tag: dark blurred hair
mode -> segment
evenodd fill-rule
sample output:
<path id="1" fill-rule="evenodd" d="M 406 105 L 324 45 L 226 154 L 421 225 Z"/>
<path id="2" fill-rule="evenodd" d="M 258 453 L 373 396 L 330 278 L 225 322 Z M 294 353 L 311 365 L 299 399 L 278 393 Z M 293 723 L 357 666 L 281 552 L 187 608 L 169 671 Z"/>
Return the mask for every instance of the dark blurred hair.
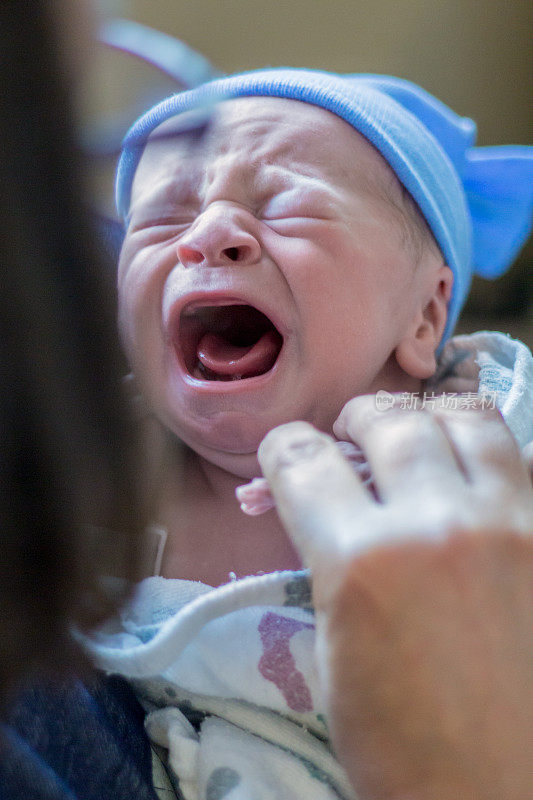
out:
<path id="1" fill-rule="evenodd" d="M 84 205 L 79 156 L 74 139 L 69 88 L 61 69 L 54 31 L 48 18 L 46 0 L 6 1 L 0 4 L 0 319 L 1 429 L 0 460 L 0 685 L 39 664 L 67 665 L 70 657 L 67 632 L 71 622 L 87 628 L 108 615 L 137 571 L 142 520 L 135 481 L 132 423 L 122 394 L 120 379 L 122 361 L 116 340 L 111 270 L 103 265 Z M 107 589 L 116 590 L 112 600 Z"/>

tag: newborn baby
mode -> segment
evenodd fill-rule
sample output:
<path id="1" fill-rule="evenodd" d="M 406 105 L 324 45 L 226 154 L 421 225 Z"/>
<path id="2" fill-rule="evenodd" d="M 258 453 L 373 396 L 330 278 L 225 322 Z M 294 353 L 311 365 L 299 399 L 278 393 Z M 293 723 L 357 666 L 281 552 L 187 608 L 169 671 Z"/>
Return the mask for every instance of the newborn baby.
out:
<path id="1" fill-rule="evenodd" d="M 464 191 L 450 158 L 466 165 L 474 127 L 410 83 L 368 76 L 344 79 L 319 73 L 282 71 L 238 76 L 164 102 L 137 124 L 129 138 L 118 172 L 117 194 L 128 225 L 119 267 L 120 328 L 129 359 L 147 405 L 169 433 L 189 445 L 185 480 L 174 450 L 162 477 L 159 520 L 168 531 L 162 575 L 200 578 L 219 585 L 232 571 L 239 575 L 298 565 L 296 557 L 273 513 L 259 522 L 242 519 L 233 492 L 242 479 L 259 475 L 256 453 L 260 441 L 273 426 L 292 420 L 306 420 L 328 433 L 343 406 L 353 395 L 381 391 L 415 393 L 436 371 L 436 350 L 452 328 L 467 291 L 472 269 L 469 213 Z M 207 100 L 218 99 L 207 134 L 198 142 L 182 131 L 192 128 L 187 117 Z M 509 262 L 509 244 L 496 257 L 488 246 L 484 257 L 493 273 Z M 468 163 L 470 180 L 486 179 L 486 163 L 478 158 Z M 505 155 L 510 163 L 517 161 L 516 148 Z"/>
<path id="2" fill-rule="evenodd" d="M 276 98 L 239 98 L 218 106 L 208 135 L 193 149 L 189 141 L 172 134 L 182 118 L 174 118 L 156 129 L 142 156 L 133 185 L 128 229 L 119 272 L 121 324 L 134 372 L 150 407 L 170 430 L 189 445 L 201 470 L 221 482 L 219 469 L 232 476 L 253 477 L 259 473 L 255 453 L 262 438 L 275 424 L 303 418 L 329 433 L 341 408 L 353 395 L 380 390 L 416 392 L 435 369 L 435 351 L 443 333 L 453 277 L 417 209 L 379 153 L 347 123 L 326 110 L 292 100 Z M 295 566 L 292 554 L 281 553 L 276 562 L 274 532 L 251 532 L 269 544 L 269 567 Z M 216 583 L 226 579 L 230 570 L 243 574 L 241 564 L 226 564 L 210 546 L 210 576 L 217 569 Z M 217 526 L 224 525 L 224 504 L 234 502 L 232 485 L 225 497 L 217 497 Z M 199 518 L 210 487 L 193 492 Z M 168 565 L 175 539 L 168 539 L 163 574 L 172 574 Z M 259 559 L 248 568 L 252 572 L 265 568 Z M 189 577 L 205 577 L 206 563 L 202 556 L 202 571 Z M 183 565 L 184 549 L 180 542 L 177 558 Z M 198 534 L 187 537 L 201 547 Z M 270 515 L 278 539 L 277 519 Z"/>
<path id="3" fill-rule="evenodd" d="M 166 434 L 166 448 L 154 504 L 154 518 L 167 534 L 160 576 L 143 581 L 132 607 L 124 611 L 122 631 L 105 636 L 95 649 L 101 667 L 133 678 L 141 697 L 158 707 L 145 721 L 151 739 L 167 749 L 172 780 L 185 798 L 221 797 L 352 798 L 349 782 L 331 752 L 314 657 L 314 630 L 309 583 L 273 509 L 253 518 L 242 514 L 234 498 L 236 486 L 260 475 L 256 451 L 268 430 L 286 421 L 306 420 L 329 434 L 344 404 L 359 393 L 457 393 L 494 392 L 506 420 L 522 445 L 533 438 L 532 408 L 529 397 L 533 367 L 527 348 L 497 333 L 448 340 L 475 270 L 489 276 L 504 271 L 526 234 L 531 216 L 531 153 L 524 148 L 473 149 L 474 126 L 410 83 L 380 76 L 339 76 L 300 70 L 274 70 L 226 78 L 164 101 L 138 121 L 126 139 L 117 177 L 117 201 L 127 225 L 118 276 L 121 335 L 148 412 Z M 189 135 L 198 109 L 205 116 L 206 107 L 212 111 L 210 125 L 200 140 Z M 360 451 L 348 442 L 341 445 L 359 471 L 366 469 Z"/>
<path id="4" fill-rule="evenodd" d="M 239 96 L 229 100 L 226 93 L 273 94 L 263 73 L 251 77 L 260 88 L 219 90 L 222 101 L 215 109 L 209 131 L 198 144 L 179 131 L 191 129 L 184 114 L 194 114 L 195 102 L 163 108 L 137 129 L 123 157 L 117 191 L 128 225 L 119 268 L 120 326 L 129 358 L 147 404 L 166 429 L 189 446 L 186 481 L 173 453 L 165 471 L 159 515 L 169 532 L 162 573 L 222 582 L 230 571 L 241 574 L 296 565 L 295 556 L 273 514 L 265 527 L 252 527 L 236 513 L 233 494 L 239 479 L 258 476 L 256 448 L 267 431 L 280 423 L 303 418 L 328 433 L 344 404 L 354 395 L 382 390 L 416 393 L 436 369 L 435 352 L 453 324 L 468 286 L 471 268 L 464 193 L 447 155 L 465 161 L 464 142 L 468 124 L 415 87 L 391 79 L 385 88 L 432 124 L 439 136 L 452 142 L 446 155 L 428 132 L 417 142 L 419 120 L 381 93 L 381 80 L 359 79 L 349 98 L 363 122 L 324 100 L 323 76 L 296 72 L 281 73 L 288 86 L 299 82 L 323 92 L 305 103 L 287 96 Z M 397 177 L 401 169 L 413 195 L 416 189 L 418 204 Z M 332 87 L 338 92 L 340 80 L 334 77 Z M 397 133 L 398 116 L 405 129 Z M 469 168 L 474 175 L 479 159 Z"/>

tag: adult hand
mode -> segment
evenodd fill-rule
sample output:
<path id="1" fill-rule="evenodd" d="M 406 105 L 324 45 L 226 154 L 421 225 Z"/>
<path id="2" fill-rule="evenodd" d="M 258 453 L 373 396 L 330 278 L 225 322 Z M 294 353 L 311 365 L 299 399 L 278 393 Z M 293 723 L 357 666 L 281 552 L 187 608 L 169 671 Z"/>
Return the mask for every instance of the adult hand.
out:
<path id="1" fill-rule="evenodd" d="M 290 423 L 270 432 L 260 447 L 259 458 L 284 524 L 313 574 L 314 600 L 317 613 L 317 651 L 334 745 L 361 798 L 376 800 L 526 800 L 532 789 L 531 764 L 533 741 L 533 494 L 529 473 L 514 440 L 497 411 L 376 411 L 374 397 L 359 397 L 345 407 L 334 429 L 338 438 L 355 440 L 365 451 L 372 468 L 378 501 L 363 487 L 330 438 L 305 423 Z"/>

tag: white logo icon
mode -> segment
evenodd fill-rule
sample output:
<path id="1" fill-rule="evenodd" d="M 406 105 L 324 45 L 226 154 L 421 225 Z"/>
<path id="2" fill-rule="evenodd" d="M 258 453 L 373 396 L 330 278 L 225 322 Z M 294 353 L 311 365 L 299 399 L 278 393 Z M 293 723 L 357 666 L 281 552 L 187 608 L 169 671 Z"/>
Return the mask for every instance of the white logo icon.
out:
<path id="1" fill-rule="evenodd" d="M 379 390 L 376 395 L 375 401 L 376 405 L 376 409 L 381 412 L 382 411 L 386 411 L 394 406 L 395 399 L 394 395 L 385 390 Z"/>

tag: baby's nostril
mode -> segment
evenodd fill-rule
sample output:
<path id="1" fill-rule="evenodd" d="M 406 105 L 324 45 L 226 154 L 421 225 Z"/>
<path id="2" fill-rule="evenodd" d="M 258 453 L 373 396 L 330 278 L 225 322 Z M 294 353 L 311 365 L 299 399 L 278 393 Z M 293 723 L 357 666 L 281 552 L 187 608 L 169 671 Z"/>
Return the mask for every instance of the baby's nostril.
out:
<path id="1" fill-rule="evenodd" d="M 239 257 L 239 249 L 236 247 L 229 247 L 231 248 L 226 248 L 224 251 L 225 255 L 231 260 L 234 261 L 238 261 Z"/>
<path id="2" fill-rule="evenodd" d="M 185 245 L 180 245 L 178 248 L 178 257 L 184 266 L 188 266 L 192 264 L 196 265 L 201 263 L 204 259 L 203 253 L 199 251 Z"/>

